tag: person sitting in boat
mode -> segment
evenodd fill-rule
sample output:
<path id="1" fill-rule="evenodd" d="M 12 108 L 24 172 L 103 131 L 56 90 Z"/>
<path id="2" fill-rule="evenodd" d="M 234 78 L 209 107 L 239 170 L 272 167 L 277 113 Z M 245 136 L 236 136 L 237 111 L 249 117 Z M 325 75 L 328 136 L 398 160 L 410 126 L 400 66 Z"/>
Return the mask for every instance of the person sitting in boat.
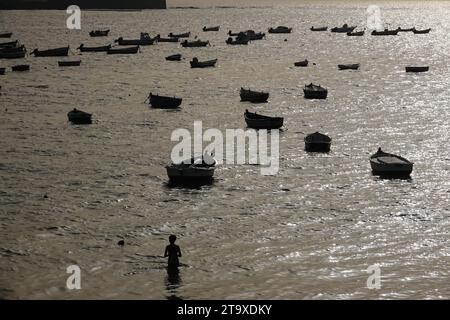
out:
<path id="1" fill-rule="evenodd" d="M 194 57 L 192 61 L 195 63 L 198 63 L 198 58 L 196 57 Z"/>

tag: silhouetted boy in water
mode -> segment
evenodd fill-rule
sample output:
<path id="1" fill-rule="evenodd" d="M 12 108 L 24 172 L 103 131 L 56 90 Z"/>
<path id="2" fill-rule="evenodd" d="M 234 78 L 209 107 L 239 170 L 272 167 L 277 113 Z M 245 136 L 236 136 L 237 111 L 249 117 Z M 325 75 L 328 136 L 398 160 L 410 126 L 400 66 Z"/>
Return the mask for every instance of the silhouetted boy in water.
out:
<path id="1" fill-rule="evenodd" d="M 168 268 L 178 268 L 179 266 L 179 260 L 178 258 L 182 256 L 181 251 L 179 246 L 175 244 L 176 239 L 176 235 L 171 235 L 170 234 L 169 239 L 170 244 L 166 247 L 164 255 L 164 257 L 168 257 Z"/>

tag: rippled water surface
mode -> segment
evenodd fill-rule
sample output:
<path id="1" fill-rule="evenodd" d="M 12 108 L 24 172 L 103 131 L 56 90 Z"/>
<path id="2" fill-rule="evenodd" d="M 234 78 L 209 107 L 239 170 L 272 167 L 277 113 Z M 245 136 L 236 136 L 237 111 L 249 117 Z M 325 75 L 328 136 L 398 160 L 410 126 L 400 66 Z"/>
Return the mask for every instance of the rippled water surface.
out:
<path id="1" fill-rule="evenodd" d="M 80 68 L 58 68 L 56 58 L 25 58 L 32 71 L 1 76 L 0 116 L 0 298 L 124 298 L 153 299 L 266 298 L 271 299 L 450 298 L 449 250 L 450 204 L 449 97 L 449 4 L 436 2 L 429 5 L 381 3 L 383 20 L 388 27 L 432 27 L 428 36 L 403 33 L 395 37 L 349 37 L 345 35 L 309 31 L 310 26 L 353 24 L 364 26 L 367 2 L 342 5 L 291 6 L 252 8 L 211 8 L 132 12 L 83 11 L 81 32 L 65 29 L 65 11 L 21 12 L 0 12 L 0 29 L 12 31 L 30 50 L 70 45 L 73 59 L 83 59 Z M 196 189 L 168 187 L 164 166 L 170 159 L 172 131 L 177 128 L 193 129 L 194 120 L 203 120 L 203 128 L 245 128 L 244 109 L 285 117 L 284 131 L 280 133 L 280 172 L 274 176 L 261 176 L 259 166 L 224 164 L 217 169 L 215 184 Z M 120 36 L 137 37 L 142 30 L 154 35 L 188 31 L 212 42 L 212 47 L 188 49 L 167 42 L 143 48 L 138 55 L 110 56 L 100 53 L 78 55 L 79 43 L 105 45 Z M 411 180 L 381 180 L 371 175 L 368 158 L 379 147 L 402 155 L 415 163 Z M 270 35 L 247 46 L 226 46 L 227 30 L 264 30 L 277 24 L 294 27 L 291 35 Z M 169 234 L 177 234 L 183 254 L 179 279 L 168 278 L 162 256 Z M 319 130 L 334 138 L 330 155 L 309 155 L 303 151 L 305 134 Z M 151 109 L 143 103 L 149 91 L 183 97 L 182 111 L 175 112 Z M 269 103 L 255 106 L 240 102 L 238 91 L 242 85 L 270 91 Z M 304 101 L 302 87 L 311 81 L 329 88 L 329 98 L 324 101 Z M 95 123 L 89 126 L 68 125 L 66 113 L 74 107 L 94 113 Z M 82 291 L 65 290 L 67 265 L 78 264 L 82 270 Z M 382 283 L 379 291 L 366 288 L 368 266 L 377 263 L 381 266 Z M 196 55 L 200 59 L 219 58 L 215 69 L 190 69 L 188 61 Z M 88 38 L 88 30 L 104 26 L 112 28 L 109 38 Z M 406 74 L 403 67 L 409 64 L 430 65 L 430 73 Z M 361 63 L 360 71 L 337 71 L 337 63 Z M 180 52 L 186 58 L 181 62 L 165 62 L 165 55 Z M 317 64 L 306 68 L 295 68 L 292 63 L 306 58 Z M 221 32 L 202 33 L 203 25 L 221 25 Z M 0 68 L 23 62 L 1 60 Z M 115 244 L 123 237 L 127 244 L 122 248 Z"/>

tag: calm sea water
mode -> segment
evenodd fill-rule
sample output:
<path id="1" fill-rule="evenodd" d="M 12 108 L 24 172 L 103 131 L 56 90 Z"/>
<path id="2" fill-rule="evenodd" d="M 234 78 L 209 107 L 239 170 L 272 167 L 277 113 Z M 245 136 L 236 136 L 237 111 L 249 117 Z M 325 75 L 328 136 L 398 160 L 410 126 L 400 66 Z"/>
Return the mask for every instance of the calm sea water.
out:
<path id="1" fill-rule="evenodd" d="M 310 26 L 353 24 L 365 26 L 367 1 L 344 4 L 250 8 L 211 8 L 132 12 L 82 12 L 82 31 L 66 30 L 65 11 L 23 12 L 0 12 L 0 29 L 12 31 L 30 50 L 70 45 L 73 53 L 68 59 L 82 59 L 81 68 L 58 68 L 58 58 L 26 58 L 32 69 L 27 73 L 8 73 L 1 77 L 0 122 L 0 298 L 113 298 L 164 299 L 171 296 L 186 299 L 262 299 L 450 298 L 449 250 L 450 204 L 450 152 L 447 144 L 450 137 L 449 23 L 450 7 L 446 2 L 429 4 L 380 2 L 383 21 L 388 27 L 432 27 L 429 35 L 402 34 L 396 37 L 358 37 L 309 31 Z M 285 117 L 285 129 L 280 135 L 280 170 L 277 176 L 261 176 L 259 166 L 224 165 L 217 169 L 215 184 L 197 189 L 168 187 L 164 166 L 170 159 L 172 131 L 177 128 L 193 129 L 193 121 L 202 119 L 204 128 L 245 128 L 243 113 L 246 108 L 270 115 Z M 81 45 L 106 45 L 119 36 L 136 38 L 142 30 L 152 35 L 189 31 L 213 44 L 208 48 L 186 49 L 169 42 L 143 48 L 138 55 L 114 56 L 98 53 L 80 55 L 75 48 Z M 415 163 L 412 180 L 381 180 L 371 175 L 368 158 L 379 147 L 402 155 Z M 227 30 L 266 31 L 269 26 L 288 25 L 295 31 L 288 35 L 270 35 L 247 46 L 226 46 Z M 168 278 L 162 256 L 169 234 L 177 234 L 183 254 L 179 279 Z M 155 111 L 143 103 L 149 91 L 184 97 L 180 112 Z M 303 151 L 305 134 L 319 130 L 334 138 L 330 155 L 309 155 Z M 271 92 L 268 104 L 251 105 L 240 102 L 238 91 L 242 85 Z M 324 101 L 304 101 L 302 87 L 311 81 L 329 88 L 329 98 Z M 68 125 L 66 113 L 73 107 L 94 113 L 95 123 L 89 126 Z M 82 270 L 81 290 L 66 290 L 67 266 L 77 264 Z M 368 290 L 366 269 L 374 263 L 381 266 L 381 289 Z M 219 58 L 215 69 L 190 69 L 188 61 L 196 55 L 200 59 Z M 430 65 L 430 72 L 416 75 L 404 73 L 408 64 Z M 108 38 L 88 38 L 89 30 L 106 26 L 112 30 Z M 346 72 L 336 70 L 339 63 L 361 63 L 360 71 Z M 165 55 L 182 52 L 186 60 L 170 63 L 164 60 Z M 293 68 L 293 62 L 306 59 L 317 64 L 307 68 Z M 221 32 L 202 33 L 203 25 L 221 25 Z M 7 67 L 24 61 L 1 61 L 0 67 Z M 124 237 L 124 248 L 115 244 Z"/>

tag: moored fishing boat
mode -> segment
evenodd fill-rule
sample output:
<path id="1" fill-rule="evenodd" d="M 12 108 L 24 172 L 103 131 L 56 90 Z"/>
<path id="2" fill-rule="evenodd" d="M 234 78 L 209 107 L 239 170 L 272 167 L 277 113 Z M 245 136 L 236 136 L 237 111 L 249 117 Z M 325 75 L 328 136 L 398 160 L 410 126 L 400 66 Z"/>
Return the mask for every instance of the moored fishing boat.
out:
<path id="1" fill-rule="evenodd" d="M 0 68 L 0 75 L 4 75 L 6 71 L 6 68 L 2 68 L 4 67 Z"/>
<path id="2" fill-rule="evenodd" d="M 0 48 L 12 48 L 17 47 L 19 42 L 17 41 L 19 40 L 14 40 L 16 41 L 11 41 L 0 43 Z"/>
<path id="3" fill-rule="evenodd" d="M 296 62 L 295 61 L 294 66 L 301 67 L 307 67 L 309 63 L 307 59 L 304 59 L 306 60 Z"/>
<path id="4" fill-rule="evenodd" d="M 92 114 L 79 110 L 78 111 L 75 107 L 72 111 L 68 112 L 68 120 L 74 124 L 91 124 L 92 122 Z"/>
<path id="5" fill-rule="evenodd" d="M 247 101 L 255 103 L 260 103 L 267 102 L 267 101 L 269 97 L 269 93 L 267 92 L 253 91 L 249 89 L 245 89 L 241 87 L 240 90 L 240 95 L 241 101 Z"/>
<path id="6" fill-rule="evenodd" d="M 24 58 L 26 54 L 26 52 L 24 51 L 19 51 L 15 52 L 0 52 L 0 59 L 15 59 Z"/>
<path id="7" fill-rule="evenodd" d="M 313 26 L 309 29 L 312 31 L 327 31 L 328 27 L 327 26 L 323 27 L 315 27 Z"/>
<path id="8" fill-rule="evenodd" d="M 66 66 L 80 66 L 81 62 L 81 60 L 78 60 L 74 61 L 58 61 L 58 65 L 61 67 Z"/>
<path id="9" fill-rule="evenodd" d="M 338 67 L 339 70 L 355 70 L 359 69 L 360 64 L 358 63 L 356 64 L 339 64 Z"/>
<path id="10" fill-rule="evenodd" d="M 182 59 L 182 55 L 180 54 L 175 54 L 167 56 L 164 58 L 169 61 L 180 61 Z"/>
<path id="11" fill-rule="evenodd" d="M 197 40 L 193 41 L 183 40 L 185 41 L 181 42 L 182 47 L 207 47 L 205 46 L 209 45 L 209 41 L 205 41 Z"/>
<path id="12" fill-rule="evenodd" d="M 264 38 L 265 37 L 265 33 L 261 32 L 256 32 L 252 30 L 247 30 L 244 34 L 248 39 L 252 41 L 255 40 L 260 40 Z M 241 35 L 239 34 L 236 36 L 240 37 Z"/>
<path id="13" fill-rule="evenodd" d="M 305 136 L 304 140 L 305 144 L 305 151 L 310 152 L 328 152 L 330 151 L 331 143 L 332 139 L 328 136 L 324 134 L 317 132 Z"/>
<path id="14" fill-rule="evenodd" d="M 403 28 L 399 27 L 396 29 L 400 32 L 411 32 L 414 30 L 414 26 L 413 28 Z"/>
<path id="15" fill-rule="evenodd" d="M 250 112 L 247 109 L 244 114 L 245 121 L 247 125 L 249 128 L 258 129 L 265 129 L 269 130 L 274 129 L 278 129 L 283 126 L 284 117 L 273 117 L 262 115 L 256 113 Z"/>
<path id="16" fill-rule="evenodd" d="M 157 38 L 151 38 L 148 33 L 141 33 L 140 39 L 123 39 L 123 37 L 120 37 L 114 41 L 119 45 L 122 46 L 137 45 L 142 46 L 153 45 L 156 39 Z"/>
<path id="17" fill-rule="evenodd" d="M 347 32 L 347 34 L 346 32 L 347 36 L 363 36 L 365 33 L 365 31 L 355 31 L 351 32 Z"/>
<path id="18" fill-rule="evenodd" d="M 12 32 L 8 32 L 6 33 L 0 33 L 0 38 L 11 38 L 12 34 L 13 34 Z"/>
<path id="19" fill-rule="evenodd" d="M 405 69 L 406 72 L 425 72 L 429 71 L 429 66 L 406 66 Z"/>
<path id="20" fill-rule="evenodd" d="M 85 47 L 84 44 L 81 44 L 78 49 L 81 51 L 79 52 L 105 52 L 111 49 L 111 45 L 102 46 L 92 47 Z"/>
<path id="21" fill-rule="evenodd" d="M 152 107 L 154 108 L 169 109 L 173 109 L 177 108 L 181 105 L 182 101 L 182 98 L 171 97 L 167 96 L 154 95 L 150 92 L 149 96 L 148 96 L 147 100 Z"/>
<path id="22" fill-rule="evenodd" d="M 412 32 L 415 34 L 426 34 L 430 32 L 431 28 L 426 29 L 418 30 L 415 28 L 413 28 Z"/>
<path id="23" fill-rule="evenodd" d="M 167 174 L 171 182 L 180 183 L 191 183 L 196 184 L 198 183 L 209 182 L 213 180 L 214 173 L 216 168 L 217 162 L 212 156 L 206 154 L 202 156 L 194 157 L 181 161 L 178 163 L 173 162 L 166 166 Z"/>
<path id="24" fill-rule="evenodd" d="M 371 33 L 371 35 L 376 36 L 394 35 L 397 35 L 399 31 L 397 30 L 399 29 L 391 30 L 385 29 L 382 31 L 373 30 Z"/>
<path id="25" fill-rule="evenodd" d="M 16 65 L 11 67 L 12 71 L 29 71 L 30 69 L 30 65 Z"/>
<path id="26" fill-rule="evenodd" d="M 319 85 L 315 85 L 311 83 L 309 85 L 305 85 L 304 90 L 303 88 L 304 94 L 304 98 L 307 99 L 326 99 L 327 97 L 327 93 L 328 93 L 327 89 L 322 87 Z"/>
<path id="27" fill-rule="evenodd" d="M 268 31 L 269 33 L 278 34 L 287 33 L 291 33 L 292 30 L 293 29 L 285 26 L 279 26 L 275 28 L 269 28 Z"/>
<path id="28" fill-rule="evenodd" d="M 397 155 L 384 152 L 379 148 L 377 152 L 370 157 L 370 162 L 373 175 L 386 176 L 402 176 L 409 177 L 412 172 L 413 168 L 413 163 L 406 159 L 402 157 Z"/>
<path id="29" fill-rule="evenodd" d="M 186 38 L 190 37 L 190 32 L 185 32 L 187 33 L 176 34 L 170 33 L 169 32 L 168 37 L 181 38 Z"/>
<path id="30" fill-rule="evenodd" d="M 235 39 L 229 37 L 225 42 L 230 45 L 247 45 L 249 41 L 249 38 L 245 37 L 239 37 L 239 36 Z"/>
<path id="31" fill-rule="evenodd" d="M 10 47 L 6 47 L 0 48 L 0 53 L 15 53 L 26 52 L 26 49 L 24 45 L 20 45 L 22 46 Z"/>
<path id="32" fill-rule="evenodd" d="M 205 32 L 212 31 L 219 31 L 220 27 L 221 26 L 207 27 L 205 26 L 201 29 Z"/>
<path id="33" fill-rule="evenodd" d="M 344 33 L 353 32 L 353 30 L 357 27 L 355 26 L 348 26 L 348 24 L 343 24 L 343 26 L 341 27 L 335 27 L 331 29 L 331 32 L 336 33 Z"/>
<path id="34" fill-rule="evenodd" d="M 63 56 L 67 56 L 69 51 L 69 46 L 65 47 L 58 48 L 45 50 L 43 50 L 41 51 L 37 49 L 34 49 L 31 53 L 32 55 L 33 53 L 35 57 L 44 57 Z"/>
<path id="35" fill-rule="evenodd" d="M 139 50 L 139 46 L 131 46 L 133 47 L 121 48 L 111 48 L 107 50 L 107 54 L 136 54 Z"/>
<path id="36" fill-rule="evenodd" d="M 204 61 L 199 61 L 198 58 L 194 57 L 192 61 L 190 61 L 191 68 L 199 68 L 214 67 L 217 61 L 217 59 L 210 60 Z"/>
<path id="37" fill-rule="evenodd" d="M 110 31 L 109 29 L 105 30 L 93 30 L 89 32 L 89 35 L 92 37 L 101 37 L 108 36 L 108 35 Z"/>

